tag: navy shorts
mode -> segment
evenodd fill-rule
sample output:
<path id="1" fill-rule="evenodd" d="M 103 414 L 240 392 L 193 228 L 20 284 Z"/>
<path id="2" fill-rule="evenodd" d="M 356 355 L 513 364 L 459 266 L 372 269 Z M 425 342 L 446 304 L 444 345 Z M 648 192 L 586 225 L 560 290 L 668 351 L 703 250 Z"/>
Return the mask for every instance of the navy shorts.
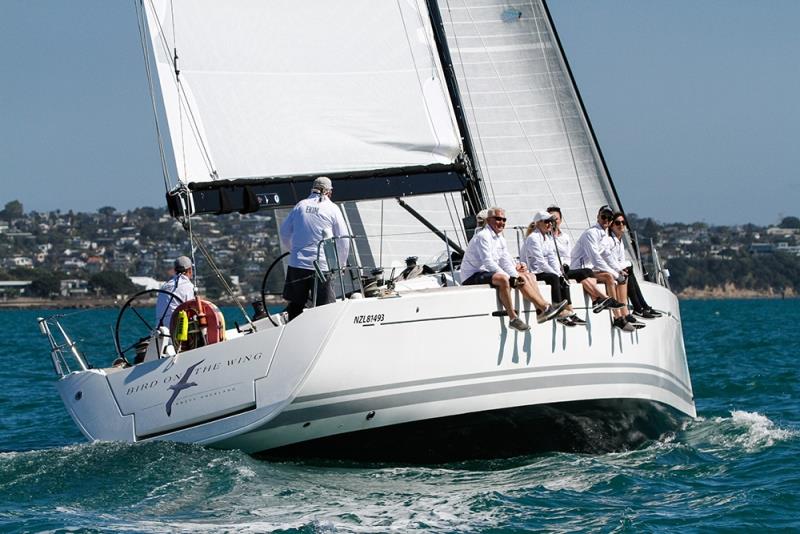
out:
<path id="1" fill-rule="evenodd" d="M 491 281 L 494 273 L 480 271 L 475 273 L 468 278 L 462 282 L 462 285 L 480 285 L 487 284 L 493 287 Z"/>
<path id="2" fill-rule="evenodd" d="M 566 277 L 575 281 L 580 282 L 586 279 L 594 277 L 594 273 L 591 269 L 585 268 L 578 269 L 568 269 Z"/>

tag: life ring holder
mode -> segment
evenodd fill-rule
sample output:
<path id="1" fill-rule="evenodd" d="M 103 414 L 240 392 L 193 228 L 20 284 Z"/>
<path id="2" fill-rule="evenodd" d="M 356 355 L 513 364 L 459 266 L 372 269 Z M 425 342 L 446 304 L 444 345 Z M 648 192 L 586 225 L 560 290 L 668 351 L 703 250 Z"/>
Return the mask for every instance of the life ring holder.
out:
<path id="1" fill-rule="evenodd" d="M 269 277 L 273 270 L 283 259 L 289 255 L 289 252 L 285 252 L 273 261 L 267 269 L 262 281 L 261 292 L 261 302 L 269 320 L 275 326 L 281 326 L 273 318 L 271 314 L 269 314 L 266 299 L 266 295 L 276 295 L 279 293 L 270 293 L 266 291 L 267 284 Z"/>
<path id="2" fill-rule="evenodd" d="M 175 339 L 175 334 L 178 317 L 180 312 L 186 312 L 190 321 L 201 314 L 205 316 L 205 322 L 202 343 L 198 344 L 196 339 L 192 342 L 184 341 L 181 345 L 181 350 L 188 350 L 202 346 L 214 344 L 225 340 L 225 323 L 224 316 L 216 305 L 207 299 L 197 298 L 181 303 L 173 312 L 169 327 L 171 335 L 173 339 L 173 343 L 178 343 Z M 194 331 L 195 335 L 201 333 Z"/>

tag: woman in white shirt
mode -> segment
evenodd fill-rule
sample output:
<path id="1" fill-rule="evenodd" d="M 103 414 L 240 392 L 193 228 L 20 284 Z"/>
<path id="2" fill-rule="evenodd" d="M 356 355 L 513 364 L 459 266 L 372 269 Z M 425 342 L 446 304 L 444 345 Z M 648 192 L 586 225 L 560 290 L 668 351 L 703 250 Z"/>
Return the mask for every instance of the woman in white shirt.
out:
<path id="1" fill-rule="evenodd" d="M 528 267 L 529 271 L 535 274 L 537 280 L 541 280 L 551 287 L 551 300 L 558 303 L 564 299 L 570 302 L 569 288 L 566 280 L 562 272 L 562 267 L 558 259 L 559 255 L 556 248 L 556 244 L 551 233 L 553 224 L 553 218 L 548 212 L 538 211 L 535 215 L 533 221 L 528 227 L 525 241 L 520 252 L 521 259 Z M 571 302 L 564 309 L 557 321 L 566 326 L 574 326 L 586 323 L 573 312 Z"/>
<path id="2" fill-rule="evenodd" d="M 648 319 L 660 317 L 660 313 L 652 309 L 645 300 L 635 277 L 631 261 L 627 259 L 625 251 L 624 234 L 627 223 L 623 213 L 616 212 L 609 227 L 609 240 L 608 258 L 614 267 L 627 275 L 627 283 L 621 287 L 627 286 L 627 297 L 622 294 L 623 303 L 629 298 L 635 315 Z M 625 319 L 635 325 L 641 323 L 634 318 L 632 314 L 628 314 Z"/>

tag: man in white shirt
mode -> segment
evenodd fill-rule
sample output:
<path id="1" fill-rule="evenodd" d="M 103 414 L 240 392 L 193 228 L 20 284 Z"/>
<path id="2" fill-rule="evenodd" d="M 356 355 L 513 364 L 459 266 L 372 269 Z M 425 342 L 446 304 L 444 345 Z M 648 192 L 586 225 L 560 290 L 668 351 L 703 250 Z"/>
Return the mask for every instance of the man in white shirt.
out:
<path id="1" fill-rule="evenodd" d="M 509 326 L 514 329 L 523 332 L 530 329 L 529 325 L 519 318 L 512 304 L 511 293 L 512 288 L 519 290 L 525 299 L 533 303 L 537 310 L 537 322 L 542 323 L 558 315 L 567 303 L 565 300 L 553 305 L 547 302 L 539 292 L 535 277 L 529 272 L 524 264 L 514 262 L 508 250 L 505 239 L 502 235 L 507 220 L 503 209 L 494 207 L 487 210 L 486 225 L 483 229 L 477 231 L 469 243 L 461 265 L 461 277 L 463 285 L 473 285 L 488 284 L 497 289 L 499 297 L 510 319 Z"/>
<path id="2" fill-rule="evenodd" d="M 159 288 L 163 291 L 166 291 L 177 297 L 177 299 L 166 293 L 159 293 L 156 305 L 156 317 L 157 327 L 164 326 L 170 329 L 172 316 L 179 304 L 195 299 L 195 289 L 192 282 L 193 268 L 191 259 L 186 256 L 180 256 L 174 262 L 174 268 L 175 274 Z"/>
<path id="3" fill-rule="evenodd" d="M 599 313 L 606 309 L 614 307 L 621 307 L 620 303 L 602 293 L 597 286 L 595 275 L 591 269 L 574 267 L 569 265 L 573 248 L 569 234 L 561 230 L 563 219 L 560 207 L 552 205 L 545 210 L 552 216 L 553 222 L 551 230 L 556 246 L 556 252 L 564 274 L 567 279 L 574 280 L 580 283 L 592 300 L 592 309 L 594 313 Z"/>
<path id="4" fill-rule="evenodd" d="M 613 218 L 614 213 L 609 206 L 602 206 L 598 212 L 596 224 L 583 232 L 576 242 L 572 252 L 570 267 L 593 269 L 594 277 L 605 285 L 607 293 L 614 301 L 612 314 L 616 317 L 613 322 L 614 326 L 626 331 L 632 331 L 636 329 L 625 320 L 624 304 L 619 301 L 616 285 L 626 283 L 627 278 L 624 272 L 614 268 L 607 259 L 610 238 L 608 234 L 608 228 Z"/>
<path id="5" fill-rule="evenodd" d="M 315 179 L 309 197 L 299 202 L 293 209 L 280 228 L 280 239 L 284 248 L 289 250 L 290 254 L 283 296 L 288 301 L 287 312 L 290 321 L 302 312 L 306 302 L 314 288 L 315 272 L 314 261 L 318 259 L 320 269 L 324 272 L 328 270 L 328 263 L 323 249 L 318 246 L 322 240 L 334 237 L 338 238 L 348 235 L 346 224 L 339 208 L 330 199 L 333 190 L 331 180 L 323 176 Z M 315 302 L 317 306 L 333 302 L 335 298 L 330 280 L 318 282 Z M 346 264 L 349 251 L 349 239 L 335 239 L 336 250 L 340 265 Z"/>

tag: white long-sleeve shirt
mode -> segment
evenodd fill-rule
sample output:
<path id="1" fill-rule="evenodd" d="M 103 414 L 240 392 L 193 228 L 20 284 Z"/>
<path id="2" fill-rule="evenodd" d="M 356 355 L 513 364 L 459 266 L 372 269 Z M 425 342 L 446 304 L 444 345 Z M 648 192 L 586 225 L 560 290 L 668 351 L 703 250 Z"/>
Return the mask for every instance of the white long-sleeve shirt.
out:
<path id="1" fill-rule="evenodd" d="M 191 281 L 186 275 L 181 273 L 174 276 L 163 284 L 160 289 L 172 293 L 177 296 L 180 300 L 175 299 L 164 293 L 159 293 L 157 298 L 156 309 L 156 318 L 157 326 L 165 326 L 170 327 L 172 315 L 179 304 L 195 299 L 195 292 L 194 287 Z"/>
<path id="2" fill-rule="evenodd" d="M 344 236 L 348 234 L 344 219 L 338 206 L 331 201 L 327 196 L 314 192 L 307 198 L 299 202 L 293 209 L 280 228 L 280 239 L 284 248 L 290 252 L 289 265 L 298 268 L 313 270 L 313 262 L 317 259 L 318 245 L 323 239 Z M 336 245 L 340 266 L 345 265 L 349 252 L 349 239 L 336 239 Z M 320 267 L 323 271 L 328 270 L 328 264 L 324 249 L 320 249 L 319 260 Z"/>
<path id="3" fill-rule="evenodd" d="M 616 279 L 619 275 L 619 270 L 610 265 L 606 258 L 607 251 L 604 239 L 609 238 L 606 230 L 598 224 L 596 224 L 583 232 L 576 242 L 571 255 L 570 268 L 574 269 L 581 268 L 590 268 L 596 271 L 602 271 L 611 273 Z"/>
<path id="4" fill-rule="evenodd" d="M 606 258 L 609 264 L 619 272 L 633 264 L 626 258 L 625 246 L 622 238 L 618 239 L 614 236 L 610 235 L 607 240 L 607 254 Z"/>
<path id="5" fill-rule="evenodd" d="M 506 240 L 501 234 L 497 234 L 490 226 L 486 227 L 476 232 L 470 241 L 461 264 L 461 281 L 466 280 L 477 272 L 487 272 L 491 273 L 504 272 L 510 276 L 517 276 L 516 266 L 507 248 Z"/>
<path id="6" fill-rule="evenodd" d="M 558 257 L 560 257 L 561 263 L 569 265 L 571 260 L 572 246 L 570 235 L 567 233 L 562 231 L 559 235 L 552 234 L 557 247 Z"/>
<path id="7" fill-rule="evenodd" d="M 537 229 L 527 236 L 520 252 L 521 261 L 527 264 L 529 271 L 533 273 L 549 273 L 557 275 L 561 275 L 561 266 L 558 261 L 558 257 L 556 251 L 556 243 L 550 234 L 544 234 Z"/>

